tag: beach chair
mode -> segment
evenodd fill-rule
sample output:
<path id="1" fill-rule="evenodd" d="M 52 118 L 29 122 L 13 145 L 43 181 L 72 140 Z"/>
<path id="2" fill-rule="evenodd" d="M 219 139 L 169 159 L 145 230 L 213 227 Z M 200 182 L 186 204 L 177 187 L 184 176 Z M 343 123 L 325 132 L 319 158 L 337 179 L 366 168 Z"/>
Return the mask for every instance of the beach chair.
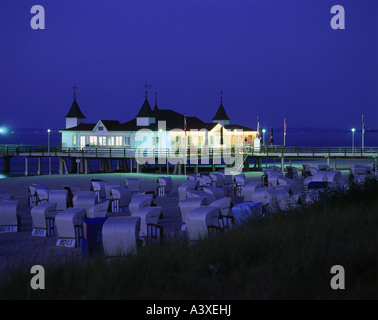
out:
<path id="1" fill-rule="evenodd" d="M 98 204 L 97 197 L 95 194 L 90 194 L 88 195 L 79 195 L 74 197 L 73 204 L 74 208 L 79 209 L 84 209 L 86 216 L 88 213 L 90 208 L 91 208 L 97 204 Z"/>
<path id="2" fill-rule="evenodd" d="M 48 202 L 51 203 L 55 203 L 57 204 L 56 211 L 62 211 L 66 210 L 69 206 L 68 190 L 51 190 L 49 191 Z"/>
<path id="3" fill-rule="evenodd" d="M 207 204 L 208 204 L 216 200 L 217 200 L 215 196 L 202 190 L 189 190 L 187 193 L 187 198 L 196 197 L 206 197 L 207 199 Z"/>
<path id="4" fill-rule="evenodd" d="M 33 225 L 32 236 L 39 237 L 49 237 L 54 235 L 55 229 L 55 219 L 57 212 L 57 203 L 41 203 L 31 209 L 32 225 Z"/>
<path id="5" fill-rule="evenodd" d="M 91 183 L 93 191 L 96 195 L 98 200 L 98 203 L 104 202 L 106 200 L 105 183 L 101 181 L 92 181 Z"/>
<path id="6" fill-rule="evenodd" d="M 145 195 L 136 195 L 132 196 L 132 199 L 129 205 L 129 211 L 132 216 L 134 212 L 135 212 L 147 207 L 151 207 L 153 203 L 153 195 L 149 194 Z"/>
<path id="7" fill-rule="evenodd" d="M 56 246 L 63 247 L 72 248 L 81 247 L 81 240 L 83 237 L 83 231 L 82 222 L 86 215 L 86 210 L 82 208 L 70 208 L 66 210 L 58 213 L 55 218 L 55 222 L 57 234 L 57 241 Z"/>
<path id="8" fill-rule="evenodd" d="M 189 190 L 196 190 L 198 186 L 198 181 L 189 181 L 182 183 L 178 188 L 179 197 L 179 201 L 182 201 L 186 199 L 187 198 L 187 194 Z"/>
<path id="9" fill-rule="evenodd" d="M 157 185 L 158 183 L 157 191 L 156 193 L 158 197 L 164 197 L 167 195 L 172 195 L 173 187 L 173 185 L 171 177 L 160 177 L 158 178 L 157 179 Z"/>
<path id="10" fill-rule="evenodd" d="M 138 178 L 126 178 L 125 181 L 125 188 L 127 188 L 131 193 L 132 194 L 136 194 L 140 193 L 140 182 Z"/>
<path id="11" fill-rule="evenodd" d="M 223 175 L 219 174 L 210 174 L 210 177 L 212 181 L 212 185 L 213 187 L 224 188 L 224 179 Z"/>
<path id="12" fill-rule="evenodd" d="M 36 188 L 37 201 L 36 202 L 37 206 L 40 203 L 48 202 L 49 198 L 49 190 L 40 188 Z"/>
<path id="13" fill-rule="evenodd" d="M 223 189 L 224 188 L 210 187 L 205 187 L 204 186 L 203 191 L 212 195 L 217 200 L 222 198 L 225 197 L 225 193 Z"/>
<path id="14" fill-rule="evenodd" d="M 102 229 L 102 233 L 104 253 L 106 257 L 111 257 L 126 256 L 130 254 L 136 253 L 137 248 L 140 229 L 141 221 L 140 217 L 111 217 L 106 220 L 104 224 Z"/>
<path id="15" fill-rule="evenodd" d="M 16 201 L 0 201 L 0 233 L 7 233 L 20 232 L 21 230 L 20 206 L 20 202 Z"/>
<path id="16" fill-rule="evenodd" d="M 207 204 L 207 198 L 205 197 L 191 197 L 193 198 L 188 198 L 184 200 L 179 202 L 179 207 L 183 223 L 184 223 L 187 213 L 193 210 L 202 206 L 206 206 Z"/>
<path id="17" fill-rule="evenodd" d="M 133 217 L 140 217 L 140 228 L 139 239 L 143 239 L 146 243 L 149 240 L 156 239 L 159 243 L 163 235 L 162 230 L 158 225 L 158 221 L 163 217 L 163 207 L 147 207 L 133 213 Z"/>
<path id="18" fill-rule="evenodd" d="M 30 208 L 31 208 L 37 205 L 37 201 L 38 202 L 36 188 L 48 190 L 46 189 L 48 189 L 47 185 L 40 183 L 32 183 L 28 188 L 28 204 Z"/>
<path id="19" fill-rule="evenodd" d="M 131 201 L 132 197 L 131 193 L 128 189 L 119 187 L 120 188 L 112 188 L 111 191 L 112 198 L 111 205 L 111 211 L 114 213 L 119 213 L 125 211 L 129 205 Z"/>
<path id="20" fill-rule="evenodd" d="M 122 187 L 120 182 L 106 182 L 104 183 L 105 189 L 105 200 L 107 200 L 111 201 L 112 200 L 111 189 L 116 188 Z"/>
<path id="21" fill-rule="evenodd" d="M 254 219 L 259 219 L 263 218 L 263 204 L 260 202 L 245 202 L 237 205 L 232 208 L 232 214 L 234 221 L 235 224 L 239 225 L 249 221 L 249 220 Z"/>
<path id="22" fill-rule="evenodd" d="M 219 225 L 219 220 L 221 216 L 219 207 L 208 207 L 200 207 L 189 212 L 186 216 L 184 221 L 186 225 L 189 240 L 192 242 L 200 241 L 207 238 L 215 233 L 220 230 Z"/>
<path id="23" fill-rule="evenodd" d="M 228 197 L 224 197 L 222 198 L 217 200 L 211 203 L 210 204 L 209 206 L 213 207 L 215 206 L 220 208 L 220 219 L 219 224 L 220 228 L 228 228 L 233 224 L 234 220 L 232 215 L 230 211 L 232 207 L 232 199 Z"/>
<path id="24" fill-rule="evenodd" d="M 235 195 L 239 197 L 243 197 L 243 193 L 244 187 L 247 182 L 247 180 L 244 174 L 240 174 L 235 176 L 234 177 L 234 181 Z"/>
<path id="25" fill-rule="evenodd" d="M 98 204 L 95 205 L 89 208 L 87 215 L 88 218 L 91 219 L 99 218 L 103 218 L 107 217 L 108 211 L 109 213 L 110 201 L 105 201 L 105 202 Z"/>
<path id="26" fill-rule="evenodd" d="M 264 187 L 265 186 L 261 183 L 256 182 L 252 182 L 247 184 L 244 186 L 244 201 L 247 202 L 253 202 L 252 197 L 253 193 L 257 190 L 258 190 Z"/>

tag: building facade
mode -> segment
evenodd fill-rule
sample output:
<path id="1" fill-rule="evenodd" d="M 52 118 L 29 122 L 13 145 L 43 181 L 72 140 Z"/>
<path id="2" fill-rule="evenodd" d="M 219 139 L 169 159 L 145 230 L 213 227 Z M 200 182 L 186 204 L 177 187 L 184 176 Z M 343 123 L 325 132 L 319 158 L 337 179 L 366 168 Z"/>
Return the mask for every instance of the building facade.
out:
<path id="1" fill-rule="evenodd" d="M 168 109 L 160 109 L 155 100 L 155 106 L 152 110 L 146 95 L 145 101 L 134 119 L 121 123 L 117 120 L 100 120 L 96 123 L 85 123 L 86 118 L 77 103 L 75 94 L 74 101 L 66 117 L 66 128 L 62 131 L 62 147 L 66 149 L 89 149 L 94 148 L 99 149 L 103 148 L 126 149 L 149 148 L 153 149 L 202 148 L 207 147 L 211 149 L 240 146 L 254 146 L 257 140 L 257 130 L 231 123 L 223 105 L 223 98 L 212 122 L 205 122 L 194 116 L 187 116 Z"/>

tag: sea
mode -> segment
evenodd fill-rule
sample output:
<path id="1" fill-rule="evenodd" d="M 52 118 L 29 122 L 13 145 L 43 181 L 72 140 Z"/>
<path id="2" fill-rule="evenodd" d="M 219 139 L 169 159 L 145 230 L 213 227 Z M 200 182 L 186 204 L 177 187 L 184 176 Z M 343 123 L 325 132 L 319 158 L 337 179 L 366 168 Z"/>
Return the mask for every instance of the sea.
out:
<path id="1" fill-rule="evenodd" d="M 351 131 L 326 129 L 306 128 L 292 128 L 287 130 L 286 141 L 287 147 L 352 147 L 353 141 L 353 135 Z M 32 145 L 48 145 L 48 134 L 46 130 L 40 129 L 16 129 L 0 134 L 0 145 L 21 145 L 25 146 Z M 17 177 L 25 175 L 25 159 L 22 157 L 15 157 L 11 159 L 11 173 L 7 175 L 3 173 L 4 169 L 4 160 L 0 158 L 0 179 L 10 177 Z M 365 147 L 378 147 L 378 130 L 366 131 L 365 138 Z M 278 129 L 273 131 L 273 135 L 274 145 L 284 145 L 284 138 L 283 129 Z M 61 133 L 57 130 L 51 130 L 50 137 L 50 145 L 61 145 Z M 36 175 L 37 169 L 37 159 L 30 159 L 29 165 L 30 171 L 30 175 Z M 355 148 L 362 146 L 362 132 L 355 132 L 354 139 Z M 48 174 L 49 166 L 47 157 L 42 160 L 42 174 Z M 59 167 L 59 162 L 57 158 L 52 158 L 52 173 L 58 173 Z M 270 134 L 270 130 L 265 135 L 265 143 L 269 146 Z"/>

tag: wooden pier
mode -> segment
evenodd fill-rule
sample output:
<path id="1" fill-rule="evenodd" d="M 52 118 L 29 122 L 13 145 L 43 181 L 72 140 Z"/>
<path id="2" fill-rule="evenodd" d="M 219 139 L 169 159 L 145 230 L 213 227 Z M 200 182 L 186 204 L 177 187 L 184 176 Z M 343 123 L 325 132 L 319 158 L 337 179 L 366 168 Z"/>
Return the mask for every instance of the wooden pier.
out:
<path id="1" fill-rule="evenodd" d="M 17 157 L 23 157 L 25 160 L 25 176 L 30 175 L 29 164 L 30 158 L 37 158 L 38 162 L 37 174 L 42 174 L 42 158 L 59 158 L 59 174 L 75 174 L 79 173 L 86 174 L 90 173 L 89 161 L 98 160 L 100 163 L 99 171 L 104 172 L 116 170 L 126 172 L 141 172 L 141 166 L 136 160 L 137 150 L 130 148 L 99 148 L 65 149 L 60 146 L 31 146 L 9 145 L 0 145 L 0 156 L 4 161 L 4 173 L 11 173 L 11 159 Z M 361 148 L 335 147 L 299 147 L 265 146 L 257 150 L 252 147 L 243 147 L 242 151 L 238 150 L 238 155 L 242 155 L 242 168 L 238 169 L 249 170 L 251 159 L 255 159 L 255 168 L 261 168 L 261 164 L 264 159 L 267 160 L 278 159 L 281 163 L 282 170 L 284 170 L 285 161 L 300 160 L 325 160 L 330 167 L 333 160 L 335 170 L 337 167 L 337 160 L 367 160 L 374 161 L 378 166 L 378 147 Z M 170 154 L 170 150 L 151 149 L 144 152 L 143 157 L 153 163 L 161 169 L 164 167 L 167 174 L 186 174 L 187 165 L 181 165 L 184 161 L 184 157 L 180 159 L 176 154 Z M 204 165 L 212 165 L 212 171 L 216 171 L 216 166 L 223 164 L 220 160 L 224 155 L 220 148 L 211 148 L 207 154 L 208 162 Z M 172 165 L 167 161 L 172 157 L 180 163 L 173 166 L 173 173 L 170 169 Z M 188 165 L 194 166 L 195 172 L 198 172 L 198 167 L 201 163 L 190 163 L 188 159 Z M 203 149 L 198 149 L 197 158 L 201 161 Z M 235 157 L 235 150 L 231 150 L 227 155 L 230 157 Z M 187 159 L 194 149 L 187 149 Z M 117 161 L 117 168 L 113 168 L 113 161 Z M 71 164 L 71 170 L 69 171 L 68 160 Z M 164 162 L 160 161 L 165 158 Z"/>

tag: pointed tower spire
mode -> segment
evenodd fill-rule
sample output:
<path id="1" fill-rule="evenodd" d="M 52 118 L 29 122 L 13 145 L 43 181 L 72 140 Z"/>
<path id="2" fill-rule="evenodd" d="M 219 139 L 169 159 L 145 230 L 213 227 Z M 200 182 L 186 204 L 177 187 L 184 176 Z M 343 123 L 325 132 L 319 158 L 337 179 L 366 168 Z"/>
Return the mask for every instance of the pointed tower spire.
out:
<path id="1" fill-rule="evenodd" d="M 76 91 L 77 87 L 75 84 L 72 88 L 74 89 L 74 100 L 70 109 L 65 118 L 66 118 L 66 129 L 69 128 L 75 127 L 84 122 L 85 117 L 80 108 L 76 100 Z"/>
<path id="2" fill-rule="evenodd" d="M 223 89 L 221 92 L 221 103 L 213 119 L 212 119 L 214 123 L 220 123 L 223 125 L 228 125 L 230 121 L 230 119 L 227 114 L 223 105 Z"/>

